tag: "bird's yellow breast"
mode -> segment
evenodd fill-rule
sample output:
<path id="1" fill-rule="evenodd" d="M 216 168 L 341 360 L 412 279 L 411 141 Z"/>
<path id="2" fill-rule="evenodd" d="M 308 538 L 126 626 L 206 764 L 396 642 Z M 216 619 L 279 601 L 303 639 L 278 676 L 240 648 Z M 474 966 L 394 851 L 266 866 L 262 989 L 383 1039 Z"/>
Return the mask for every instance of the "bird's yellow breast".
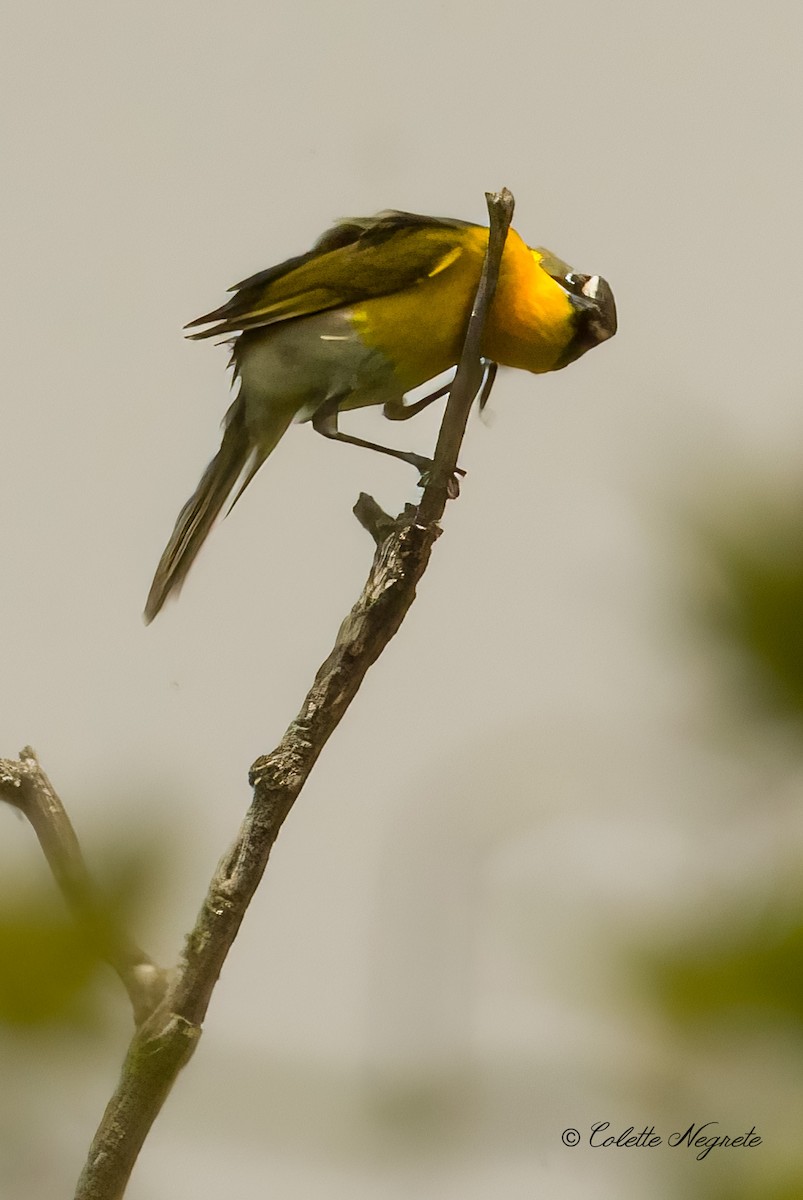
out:
<path id="1" fill-rule="evenodd" d="M 455 242 L 425 279 L 406 289 L 366 300 L 352 308 L 352 319 L 358 335 L 368 345 L 379 350 L 392 364 L 403 390 L 410 390 L 458 362 L 478 283 L 489 230 L 472 226 L 455 232 Z M 508 232 L 496 293 L 488 317 L 482 349 L 483 355 L 501 364 L 540 373 L 552 369 L 574 333 L 573 308 L 565 292 L 539 265 L 540 255 L 529 249 L 515 231 Z"/>

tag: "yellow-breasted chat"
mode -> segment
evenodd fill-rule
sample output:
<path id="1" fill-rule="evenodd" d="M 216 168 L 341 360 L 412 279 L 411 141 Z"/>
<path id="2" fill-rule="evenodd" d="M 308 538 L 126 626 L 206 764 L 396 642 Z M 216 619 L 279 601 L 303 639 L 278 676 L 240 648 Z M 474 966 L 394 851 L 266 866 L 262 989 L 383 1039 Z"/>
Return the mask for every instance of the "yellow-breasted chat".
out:
<path id="1" fill-rule="evenodd" d="M 151 622 L 170 594 L 180 588 L 215 519 L 238 484 L 235 501 L 292 423 L 309 421 L 323 436 L 380 451 L 424 469 L 429 460 L 345 434 L 338 429 L 339 412 L 379 404 L 390 420 L 408 419 L 444 390 L 408 405 L 404 395 L 458 363 L 488 241 L 488 228 L 457 220 L 387 210 L 373 217 L 342 220 L 322 236 L 311 250 L 242 281 L 226 304 L 190 323 L 188 328 L 207 327 L 189 336 L 234 335 L 231 363 L 240 388 L 225 417 L 221 446 L 180 515 L 159 563 L 145 607 L 145 620 Z M 543 373 L 564 367 L 617 331 L 613 292 L 602 277 L 578 274 L 544 248 L 530 249 L 512 228 L 505 243 L 497 288 L 489 310 L 482 343 L 482 357 L 489 363 Z"/>

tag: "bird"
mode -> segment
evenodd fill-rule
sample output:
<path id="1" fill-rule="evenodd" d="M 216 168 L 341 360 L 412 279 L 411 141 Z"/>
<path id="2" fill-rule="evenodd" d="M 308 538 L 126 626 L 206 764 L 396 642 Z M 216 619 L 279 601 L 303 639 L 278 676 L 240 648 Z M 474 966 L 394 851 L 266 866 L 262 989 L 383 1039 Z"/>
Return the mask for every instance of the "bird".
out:
<path id="1" fill-rule="evenodd" d="M 338 430 L 339 413 L 365 406 L 381 405 L 389 420 L 406 420 L 449 389 L 444 387 L 415 402 L 404 401 L 408 393 L 458 364 L 488 242 L 489 228 L 458 219 L 387 210 L 370 217 L 342 219 L 321 235 L 311 249 L 233 285 L 229 301 L 186 325 L 195 340 L 221 335 L 232 344 L 230 364 L 240 387 L 224 418 L 221 446 L 181 511 L 155 572 L 142 617 L 150 624 L 170 595 L 178 592 L 211 528 L 230 496 L 232 507 L 293 422 L 308 422 L 326 438 L 372 449 L 413 464 L 424 477 L 431 461 L 421 456 L 369 442 Z M 613 291 L 602 276 L 580 274 L 544 247 L 530 248 L 512 227 L 505 242 L 496 291 L 487 314 L 480 354 L 492 380 L 498 364 L 539 374 L 561 369 L 616 333 L 617 319 Z"/>

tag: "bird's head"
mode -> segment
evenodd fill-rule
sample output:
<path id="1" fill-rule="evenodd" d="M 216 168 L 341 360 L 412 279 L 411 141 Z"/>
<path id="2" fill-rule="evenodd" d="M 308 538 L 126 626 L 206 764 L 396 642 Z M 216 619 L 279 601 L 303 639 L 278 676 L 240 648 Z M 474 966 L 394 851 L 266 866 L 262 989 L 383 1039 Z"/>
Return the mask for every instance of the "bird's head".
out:
<path id="1" fill-rule="evenodd" d="M 617 330 L 617 317 L 615 301 L 611 287 L 603 277 L 596 275 L 587 275 L 575 271 L 551 252 L 542 247 L 534 251 L 541 267 L 566 293 L 575 313 L 575 333 L 554 369 L 562 368 L 580 357 L 588 350 L 613 336 Z"/>

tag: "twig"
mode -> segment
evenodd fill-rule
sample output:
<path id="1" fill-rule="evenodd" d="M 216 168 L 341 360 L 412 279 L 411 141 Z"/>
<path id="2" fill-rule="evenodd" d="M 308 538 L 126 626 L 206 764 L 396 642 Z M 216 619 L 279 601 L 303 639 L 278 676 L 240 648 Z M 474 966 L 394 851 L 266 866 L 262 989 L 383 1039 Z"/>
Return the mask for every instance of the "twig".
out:
<path id="1" fill-rule="evenodd" d="M 408 508 L 396 521 L 386 516 L 369 497 L 358 500 L 357 514 L 378 545 L 362 595 L 341 626 L 333 650 L 319 670 L 300 711 L 273 752 L 256 760 L 249 774 L 254 796 L 234 845 L 219 864 L 179 964 L 161 1003 L 135 1033 L 117 1086 L 98 1129 L 77 1188 L 76 1200 L 120 1200 L 141 1146 L 178 1073 L 193 1053 L 216 981 L 262 874 L 279 830 L 323 748 L 357 692 L 365 674 L 398 629 L 412 602 L 440 529 L 437 523 L 445 510 L 468 415 L 481 378 L 480 349 L 482 331 L 497 279 L 505 238 L 513 211 L 513 198 L 507 190 L 487 196 L 491 233 L 462 356 L 441 426 L 431 475 L 417 509 Z"/>
<path id="2" fill-rule="evenodd" d="M 439 520 L 444 511 L 472 403 L 480 388 L 483 371 L 480 353 L 485 321 L 497 284 L 504 246 L 514 209 L 514 197 L 506 187 L 499 194 L 486 193 L 490 222 L 489 242 L 457 372 L 451 388 L 437 442 L 431 483 L 425 489 L 418 511 L 418 520 L 422 525 Z"/>
<path id="3" fill-rule="evenodd" d="M 27 818 L 34 830 L 60 890 L 79 923 L 90 923 L 96 936 L 100 935 L 100 951 L 117 973 L 129 995 L 137 1025 L 149 1015 L 163 998 L 167 985 L 167 972 L 157 966 L 140 948 L 115 926 L 98 918 L 103 906 L 88 871 L 74 830 L 61 801 L 31 747 L 24 747 L 18 760 L 0 760 L 0 798 L 16 808 Z"/>

